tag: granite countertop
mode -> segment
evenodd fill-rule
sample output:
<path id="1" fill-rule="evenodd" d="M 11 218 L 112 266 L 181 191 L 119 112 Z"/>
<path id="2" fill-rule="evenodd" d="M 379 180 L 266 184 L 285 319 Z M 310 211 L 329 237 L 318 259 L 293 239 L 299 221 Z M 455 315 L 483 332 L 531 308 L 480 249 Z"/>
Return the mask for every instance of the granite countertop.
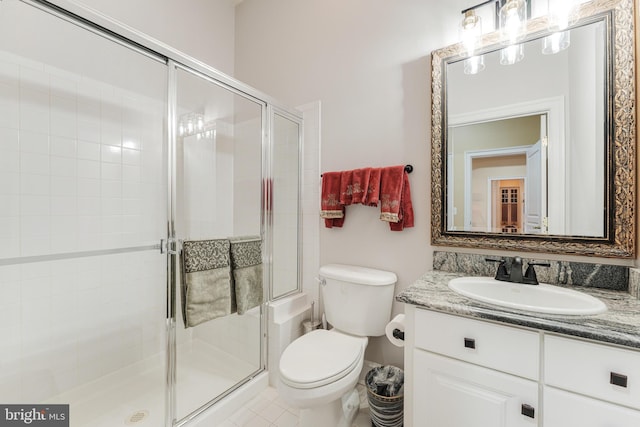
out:
<path id="1" fill-rule="evenodd" d="M 468 276 L 467 274 L 438 271 L 430 271 L 423 275 L 412 285 L 397 295 L 395 300 L 421 307 L 446 313 L 456 314 L 537 329 L 640 349 L 640 301 L 626 292 L 582 286 L 565 286 L 568 288 L 578 290 L 602 300 L 607 306 L 607 312 L 595 315 L 579 316 L 553 315 L 520 311 L 492 305 L 473 300 L 458 294 L 448 288 L 448 281 L 454 278 Z"/>

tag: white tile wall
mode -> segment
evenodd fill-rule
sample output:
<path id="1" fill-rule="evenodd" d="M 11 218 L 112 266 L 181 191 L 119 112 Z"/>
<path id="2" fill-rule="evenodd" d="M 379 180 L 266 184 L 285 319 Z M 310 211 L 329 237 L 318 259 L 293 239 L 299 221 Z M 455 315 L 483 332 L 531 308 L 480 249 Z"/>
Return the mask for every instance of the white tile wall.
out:
<path id="1" fill-rule="evenodd" d="M 6 219 L 0 225 L 0 256 L 5 258 L 128 246 L 155 243 L 164 230 L 164 181 L 162 176 L 163 158 L 163 93 L 158 101 L 136 95 L 106 84 L 4 53 L 0 58 L 0 198 L 0 216 Z M 154 213 L 159 206 L 162 214 Z"/>
<path id="2" fill-rule="evenodd" d="M 297 108 L 303 112 L 304 125 L 303 174 L 303 196 L 302 217 L 304 234 L 303 235 L 303 289 L 309 296 L 311 301 L 320 302 L 317 278 L 320 265 L 319 261 L 320 251 L 320 225 L 322 220 L 319 216 L 320 194 L 320 153 L 321 135 L 320 131 L 321 109 L 320 100 Z M 321 304 L 316 304 L 318 314 L 323 311 Z"/>
<path id="3" fill-rule="evenodd" d="M 3 52 L 0 61 L 0 259 L 156 244 L 163 234 L 166 221 L 163 158 L 164 92 L 155 100 Z M 165 257 L 154 251 L 0 266 L 0 402 L 38 402 L 150 356 L 164 351 Z"/>

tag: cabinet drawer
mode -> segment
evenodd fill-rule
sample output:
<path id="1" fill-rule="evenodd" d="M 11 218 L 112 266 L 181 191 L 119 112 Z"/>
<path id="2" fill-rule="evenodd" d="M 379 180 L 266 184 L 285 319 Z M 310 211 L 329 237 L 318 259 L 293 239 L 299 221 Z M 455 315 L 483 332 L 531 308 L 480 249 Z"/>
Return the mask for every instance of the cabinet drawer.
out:
<path id="1" fill-rule="evenodd" d="M 420 350 L 414 350 L 414 358 L 416 365 L 413 418 L 415 427 L 431 426 L 435 427 L 450 426 L 516 427 L 537 427 L 539 423 L 540 409 L 538 403 L 538 383 L 528 380 Z"/>
<path id="2" fill-rule="evenodd" d="M 539 378 L 539 333 L 446 314 L 423 310 L 416 310 L 415 319 L 415 346 L 422 349 L 504 372 L 535 380 Z"/>
<path id="3" fill-rule="evenodd" d="M 627 427 L 640 425 L 640 411 L 635 410 L 598 400 L 586 397 L 549 387 L 545 387 L 543 394 L 544 398 L 544 418 L 543 423 L 544 427 L 565 427 L 569 426 L 592 427 Z"/>
<path id="4" fill-rule="evenodd" d="M 545 335 L 545 354 L 544 359 L 546 384 L 616 403 L 640 409 L 640 352 L 575 340 L 567 338 Z"/>

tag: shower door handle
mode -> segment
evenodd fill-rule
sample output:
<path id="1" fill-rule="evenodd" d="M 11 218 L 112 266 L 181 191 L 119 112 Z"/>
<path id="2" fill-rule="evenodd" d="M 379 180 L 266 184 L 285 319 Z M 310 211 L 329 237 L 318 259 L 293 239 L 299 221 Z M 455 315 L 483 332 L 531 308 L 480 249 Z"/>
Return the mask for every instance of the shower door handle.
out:
<path id="1" fill-rule="evenodd" d="M 177 255 L 178 253 L 178 241 L 175 239 L 172 238 L 168 239 L 161 239 L 160 244 L 160 250 L 161 254 L 166 254 Z"/>

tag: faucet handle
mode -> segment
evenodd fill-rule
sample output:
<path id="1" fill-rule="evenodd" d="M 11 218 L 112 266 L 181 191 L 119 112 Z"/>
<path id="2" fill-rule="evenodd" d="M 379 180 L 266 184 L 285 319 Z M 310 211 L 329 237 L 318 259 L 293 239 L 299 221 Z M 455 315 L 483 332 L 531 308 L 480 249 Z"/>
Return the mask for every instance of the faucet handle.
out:
<path id="1" fill-rule="evenodd" d="M 508 280 L 509 274 L 506 267 L 506 260 L 503 258 L 499 259 L 489 258 L 485 258 L 485 261 L 490 262 L 494 262 L 499 263 L 498 267 L 496 272 L 495 279 L 503 281 Z"/>
<path id="2" fill-rule="evenodd" d="M 527 269 L 525 273 L 524 278 L 525 283 L 537 285 L 539 283 L 537 277 L 534 266 L 550 267 L 550 263 L 543 263 L 529 262 L 528 265 Z"/>

